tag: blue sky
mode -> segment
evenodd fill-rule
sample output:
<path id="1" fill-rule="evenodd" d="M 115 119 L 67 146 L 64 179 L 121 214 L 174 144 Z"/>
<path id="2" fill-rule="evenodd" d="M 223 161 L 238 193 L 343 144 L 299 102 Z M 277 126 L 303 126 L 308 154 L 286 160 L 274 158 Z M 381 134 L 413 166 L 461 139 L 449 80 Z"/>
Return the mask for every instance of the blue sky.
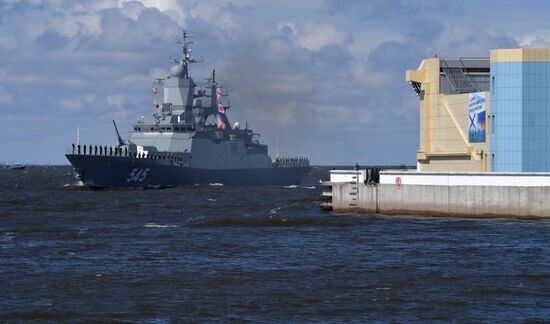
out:
<path id="1" fill-rule="evenodd" d="M 184 27 L 196 38 L 192 54 L 204 57 L 206 62 L 192 66 L 191 72 L 197 81 L 207 77 L 212 68 L 216 67 L 218 79 L 229 93 L 232 108 L 228 113 L 230 120 L 249 123 L 275 155 L 275 138 L 279 137 L 280 151 L 286 155 L 308 156 L 314 164 L 386 164 L 415 163 L 415 153 L 418 146 L 418 99 L 404 80 L 405 69 L 415 69 L 423 58 L 436 54 L 447 57 L 488 56 L 491 48 L 530 47 L 549 47 L 550 29 L 547 22 L 550 1 L 416 1 L 347 0 L 269 1 L 265 0 L 135 1 L 112 0 L 82 1 L 0 0 L 0 161 L 55 164 L 65 164 L 64 151 L 75 139 L 77 126 L 83 143 L 110 144 L 116 142 L 111 120 L 116 119 L 120 130 L 126 130 L 142 115 L 149 117 L 152 113 L 151 80 L 167 76 L 170 66 L 168 57 L 179 55 L 175 38 Z"/>

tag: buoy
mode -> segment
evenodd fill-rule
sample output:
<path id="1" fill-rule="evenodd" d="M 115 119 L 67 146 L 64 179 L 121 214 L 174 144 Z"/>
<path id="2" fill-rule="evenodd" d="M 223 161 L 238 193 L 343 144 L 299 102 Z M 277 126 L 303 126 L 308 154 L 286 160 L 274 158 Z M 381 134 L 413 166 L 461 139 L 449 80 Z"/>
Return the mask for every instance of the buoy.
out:
<path id="1" fill-rule="evenodd" d="M 158 92 L 158 90 L 155 86 L 152 90 L 153 95 L 154 94 L 157 94 Z"/>
<path id="2" fill-rule="evenodd" d="M 153 102 L 153 104 L 154 108 L 158 108 L 159 106 L 159 105 L 155 99 Z"/>

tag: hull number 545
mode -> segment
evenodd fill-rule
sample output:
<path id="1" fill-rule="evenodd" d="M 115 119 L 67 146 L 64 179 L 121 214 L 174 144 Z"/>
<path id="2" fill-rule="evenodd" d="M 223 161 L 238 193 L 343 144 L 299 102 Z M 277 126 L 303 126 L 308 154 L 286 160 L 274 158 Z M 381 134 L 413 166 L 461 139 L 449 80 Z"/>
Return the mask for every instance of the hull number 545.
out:
<path id="1" fill-rule="evenodd" d="M 145 180 L 150 169 L 148 168 L 143 169 L 143 168 L 137 169 L 139 168 L 134 168 L 129 175 L 129 176 L 126 180 L 128 183 L 133 182 L 142 182 Z"/>

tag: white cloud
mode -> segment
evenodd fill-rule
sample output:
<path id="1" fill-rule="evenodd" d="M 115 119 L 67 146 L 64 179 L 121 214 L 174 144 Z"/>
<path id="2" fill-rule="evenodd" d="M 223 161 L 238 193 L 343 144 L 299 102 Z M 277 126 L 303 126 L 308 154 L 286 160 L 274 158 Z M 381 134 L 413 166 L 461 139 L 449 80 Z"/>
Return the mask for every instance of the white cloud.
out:
<path id="1" fill-rule="evenodd" d="M 78 98 L 63 98 L 58 101 L 58 105 L 57 106 L 63 110 L 69 112 L 73 112 L 81 110 L 83 107 L 81 100 Z"/>
<path id="2" fill-rule="evenodd" d="M 76 11 L 60 12 L 64 19 L 61 19 L 57 16 L 51 16 L 49 23 L 48 30 L 54 30 L 59 35 L 71 38 L 81 34 L 88 35 L 96 35 L 101 32 L 100 21 L 101 17 L 97 12 L 89 10 L 85 11 Z"/>
<path id="3" fill-rule="evenodd" d="M 241 28 L 234 18 L 231 10 L 230 3 L 226 3 L 218 1 L 213 1 L 205 0 L 199 2 L 190 9 L 190 16 L 196 19 L 200 19 L 213 26 L 220 28 L 230 35 L 234 36 Z"/>
<path id="4" fill-rule="evenodd" d="M 371 29 L 366 29 L 355 31 L 353 34 L 353 41 L 347 46 L 351 54 L 355 57 L 365 57 L 375 48 L 384 42 L 391 41 L 405 41 L 405 36 L 396 31 L 377 28 Z"/>
<path id="5" fill-rule="evenodd" d="M 119 107 L 123 105 L 124 104 L 126 100 L 124 95 L 109 95 L 111 96 L 107 96 L 107 105 L 110 106 L 115 106 Z"/>
<path id="6" fill-rule="evenodd" d="M 119 4 L 121 13 L 125 16 L 130 18 L 134 20 L 137 20 L 142 11 L 146 8 L 145 7 L 141 2 L 137 1 L 126 1 Z"/>
<path id="7" fill-rule="evenodd" d="M 332 25 L 328 23 L 307 23 L 302 30 L 299 30 L 298 35 L 297 42 L 300 46 L 316 51 L 325 46 L 330 45 L 335 45 L 342 46 L 350 41 L 350 36 L 346 33 L 338 30 Z"/>
<path id="8" fill-rule="evenodd" d="M 185 22 L 187 15 L 186 11 L 183 6 L 180 5 L 177 0 L 139 0 L 145 7 L 155 8 L 164 13 L 173 19 L 181 25 L 185 26 Z M 126 3 L 133 0 L 119 0 L 119 5 L 122 6 Z"/>
<path id="9" fill-rule="evenodd" d="M 293 36 L 297 34 L 297 28 L 295 23 L 290 21 L 282 21 L 277 23 L 277 30 L 282 33 L 283 32 L 286 30 L 289 30 Z"/>
<path id="10" fill-rule="evenodd" d="M 146 88 L 148 84 L 150 84 L 153 79 L 148 76 L 147 76 L 140 74 L 130 74 L 125 76 L 124 76 L 117 80 L 116 85 L 117 85 L 122 88 L 127 89 L 141 89 Z M 156 77 L 158 78 L 162 75 L 160 75 Z M 161 74 L 164 75 L 166 74 Z"/>
<path id="11" fill-rule="evenodd" d="M 537 31 L 533 31 L 526 34 L 520 35 L 518 38 L 518 42 L 521 47 L 538 48 L 545 48 L 550 47 L 550 30 L 539 30 Z"/>
<path id="12" fill-rule="evenodd" d="M 314 154 L 325 164 L 335 159 L 326 140 L 345 154 L 350 138 L 363 138 L 370 133 L 380 150 L 372 148 L 357 159 L 394 157 L 409 149 L 413 161 L 416 139 L 410 136 L 417 128 L 417 99 L 404 82 L 404 69 L 417 67 L 421 59 L 434 53 L 451 56 L 488 55 L 488 48 L 513 45 L 515 41 L 497 28 L 475 25 L 479 20 L 463 13 L 443 12 L 449 16 L 442 29 L 437 23 L 419 26 L 418 21 L 426 18 L 420 9 L 411 13 L 409 1 L 401 1 L 391 5 L 381 0 L 367 5 L 362 1 L 353 2 L 338 12 L 339 1 L 329 11 L 323 0 L 260 2 L 252 0 L 144 0 L 140 1 L 114 0 L 58 0 L 27 2 L 0 0 L 0 49 L 3 61 L 0 71 L 0 104 L 22 107 L 8 117 L 18 120 L 20 115 L 48 111 L 48 118 L 73 131 L 70 125 L 85 125 L 91 134 L 100 129 L 111 129 L 110 119 L 116 118 L 122 132 L 136 117 L 152 113 L 151 80 L 168 76 L 168 57 L 179 54 L 175 38 L 185 25 L 194 36 L 193 53 L 210 61 L 192 67 L 192 74 L 196 81 L 202 81 L 216 64 L 218 79 L 230 93 L 232 121 L 246 119 L 267 143 L 270 135 L 279 134 L 281 142 L 292 142 L 296 150 L 303 149 L 305 155 Z M 550 42 L 550 32 L 517 30 L 522 46 L 541 46 Z M 398 147 L 387 148 L 381 139 L 395 138 Z M 19 152 L 9 141 L 3 141 L 3 151 Z M 429 11 L 430 17 L 438 17 L 438 8 Z M 378 18 L 381 5 L 385 14 Z M 113 140 L 110 133 L 104 140 Z M 95 134 L 100 141 L 103 134 Z"/>
<path id="13" fill-rule="evenodd" d="M 439 38 L 430 44 L 432 55 L 437 54 L 441 56 L 456 57 L 489 57 L 491 49 L 502 48 L 512 48 L 518 46 L 518 42 L 500 29 L 488 25 L 470 24 L 452 25 L 446 27 Z"/>

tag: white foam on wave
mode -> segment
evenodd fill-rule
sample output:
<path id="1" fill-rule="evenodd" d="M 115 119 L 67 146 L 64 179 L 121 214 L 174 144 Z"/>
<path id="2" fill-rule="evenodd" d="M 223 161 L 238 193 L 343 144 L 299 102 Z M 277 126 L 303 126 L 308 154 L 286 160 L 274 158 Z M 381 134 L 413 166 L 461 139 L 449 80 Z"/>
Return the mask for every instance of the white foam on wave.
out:
<path id="1" fill-rule="evenodd" d="M 309 189 L 314 189 L 317 187 L 313 186 L 306 186 L 292 185 L 288 185 L 290 186 L 285 186 L 285 188 L 294 189 L 300 187 L 300 188 Z"/>
<path id="2" fill-rule="evenodd" d="M 223 184 L 221 183 L 211 183 L 208 185 L 213 186 L 223 186 Z"/>
<path id="3" fill-rule="evenodd" d="M 217 201 L 217 200 L 212 198 L 208 198 L 205 200 L 213 202 Z"/>
<path id="4" fill-rule="evenodd" d="M 9 232 L 5 232 L 0 239 L 0 241 L 4 242 L 11 241 L 12 241 L 14 237 L 13 234 L 15 233 Z"/>
<path id="5" fill-rule="evenodd" d="M 159 224 L 149 223 L 144 225 L 143 226 L 143 227 L 150 228 L 175 228 L 180 227 L 177 225 L 173 225 L 169 224 L 165 225 Z"/>

